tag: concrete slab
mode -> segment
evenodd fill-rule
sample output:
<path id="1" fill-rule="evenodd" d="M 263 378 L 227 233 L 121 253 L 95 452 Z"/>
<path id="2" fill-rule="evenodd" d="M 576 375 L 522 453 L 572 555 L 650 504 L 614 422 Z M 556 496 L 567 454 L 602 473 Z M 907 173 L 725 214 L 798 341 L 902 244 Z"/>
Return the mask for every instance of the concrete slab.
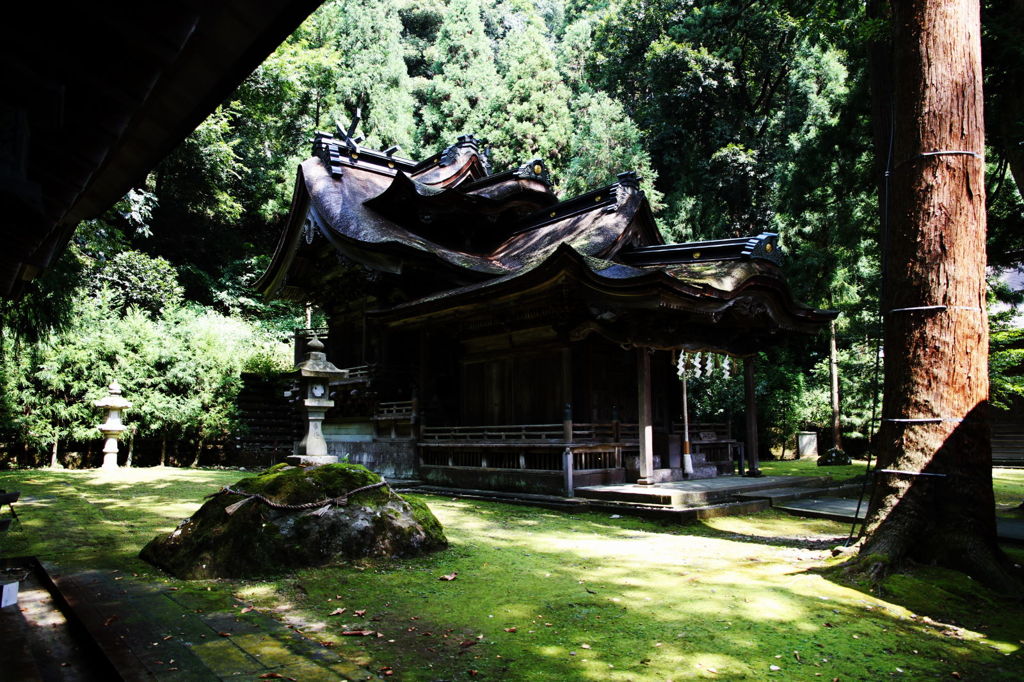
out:
<path id="1" fill-rule="evenodd" d="M 742 499 L 769 499 L 774 507 L 788 501 L 819 497 L 842 497 L 859 496 L 863 484 L 858 483 L 825 488 L 797 487 L 776 488 L 765 490 L 736 493 L 735 497 Z"/>
<path id="2" fill-rule="evenodd" d="M 723 476 L 717 478 L 663 483 L 650 486 L 641 486 L 633 484 L 588 486 L 577 488 L 574 493 L 579 497 L 591 499 L 610 500 L 682 507 L 704 505 L 736 497 L 739 493 L 787 487 L 822 487 L 833 480 L 827 476 L 765 476 L 754 478 L 734 476 Z"/>
<path id="3" fill-rule="evenodd" d="M 845 522 L 852 522 L 856 519 L 862 521 L 865 517 L 868 505 L 866 499 L 861 505 L 858 513 L 858 498 L 822 497 L 818 498 L 787 501 L 780 504 L 772 504 L 776 508 L 788 512 L 794 515 L 815 518 L 822 518 Z"/>
<path id="4" fill-rule="evenodd" d="M 773 505 L 776 508 L 798 516 L 817 518 L 823 518 L 852 523 L 856 520 L 864 520 L 867 510 L 867 501 L 862 502 L 858 513 L 857 506 L 858 500 L 853 498 L 821 497 L 823 498 L 795 500 Z M 1024 544 L 1024 519 L 996 518 L 997 536 L 1000 541 L 1017 544 Z"/>

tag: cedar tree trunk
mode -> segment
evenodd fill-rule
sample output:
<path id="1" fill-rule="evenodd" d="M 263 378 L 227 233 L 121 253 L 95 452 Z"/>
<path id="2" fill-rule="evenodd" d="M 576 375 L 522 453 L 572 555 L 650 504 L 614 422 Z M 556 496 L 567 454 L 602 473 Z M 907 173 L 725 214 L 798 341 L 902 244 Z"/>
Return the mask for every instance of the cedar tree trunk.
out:
<path id="1" fill-rule="evenodd" d="M 894 134 L 891 173 L 891 215 L 883 303 L 885 314 L 884 398 L 875 490 L 869 507 L 859 564 L 877 577 L 906 559 L 934 562 L 964 571 L 1000 590 L 1019 593 L 1019 587 L 996 543 L 987 403 L 988 393 L 985 245 L 984 146 L 978 0 L 903 0 L 891 4 L 893 31 Z M 969 151 L 975 154 L 931 154 L 938 151 Z"/>

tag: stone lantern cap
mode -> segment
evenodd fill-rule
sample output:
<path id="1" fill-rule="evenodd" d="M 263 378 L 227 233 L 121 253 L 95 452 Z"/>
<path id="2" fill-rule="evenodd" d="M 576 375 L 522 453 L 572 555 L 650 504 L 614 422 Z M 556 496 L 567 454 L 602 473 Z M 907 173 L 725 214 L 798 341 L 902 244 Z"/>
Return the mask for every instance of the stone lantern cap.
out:
<path id="1" fill-rule="evenodd" d="M 297 374 L 304 378 L 319 378 L 328 380 L 348 375 L 346 371 L 338 369 L 335 365 L 327 360 L 323 343 L 315 336 L 307 345 L 306 359 L 296 365 Z"/>
<path id="2" fill-rule="evenodd" d="M 108 386 L 108 395 L 98 400 L 93 404 L 97 407 L 112 409 L 127 409 L 133 405 L 122 396 L 122 389 L 118 383 L 115 381 Z"/>

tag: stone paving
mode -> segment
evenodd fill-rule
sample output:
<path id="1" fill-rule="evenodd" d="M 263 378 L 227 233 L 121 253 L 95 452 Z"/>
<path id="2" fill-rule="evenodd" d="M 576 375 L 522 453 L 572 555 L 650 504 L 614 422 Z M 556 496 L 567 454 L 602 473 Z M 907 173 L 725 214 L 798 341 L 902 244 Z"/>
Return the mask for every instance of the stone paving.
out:
<path id="1" fill-rule="evenodd" d="M 854 498 L 821 497 L 814 499 L 806 499 L 792 500 L 773 505 L 776 508 L 800 516 L 823 518 L 847 522 L 864 519 L 867 511 L 867 501 L 863 502 L 858 512 L 858 500 Z M 1024 543 L 1024 519 L 997 518 L 997 536 L 1002 541 L 1016 543 Z"/>
<path id="2" fill-rule="evenodd" d="M 118 572 L 94 570 L 64 573 L 52 565 L 46 567 L 57 586 L 85 627 L 124 678 L 131 680 L 251 680 L 259 679 L 334 680 L 363 680 L 375 678 L 371 673 L 346 661 L 336 653 L 266 614 L 255 611 L 243 612 L 243 603 L 223 604 L 223 597 L 138 582 Z"/>

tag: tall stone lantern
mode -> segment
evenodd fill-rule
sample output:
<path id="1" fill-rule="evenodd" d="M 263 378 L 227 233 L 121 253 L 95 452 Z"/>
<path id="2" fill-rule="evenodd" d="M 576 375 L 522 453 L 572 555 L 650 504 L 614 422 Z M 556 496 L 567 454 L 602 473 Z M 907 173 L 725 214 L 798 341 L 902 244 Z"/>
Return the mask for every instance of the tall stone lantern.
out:
<path id="1" fill-rule="evenodd" d="M 118 467 L 117 459 L 118 453 L 118 440 L 120 436 L 127 428 L 122 422 L 122 411 L 133 405 L 122 396 L 122 389 L 115 380 L 108 386 L 108 395 L 94 403 L 96 407 L 105 408 L 107 412 L 106 421 L 97 427 L 105 439 L 103 450 L 104 455 L 102 465 L 103 469 L 114 469 Z"/>
<path id="2" fill-rule="evenodd" d="M 323 343 L 315 336 L 307 345 L 306 359 L 297 365 L 297 373 L 301 382 L 308 421 L 308 431 L 299 448 L 299 453 L 288 458 L 289 463 L 308 466 L 338 462 L 338 457 L 329 455 L 326 441 L 323 434 L 322 425 L 327 410 L 334 406 L 334 401 L 330 399 L 330 379 L 344 376 L 345 372 L 339 369 L 327 360 Z"/>

